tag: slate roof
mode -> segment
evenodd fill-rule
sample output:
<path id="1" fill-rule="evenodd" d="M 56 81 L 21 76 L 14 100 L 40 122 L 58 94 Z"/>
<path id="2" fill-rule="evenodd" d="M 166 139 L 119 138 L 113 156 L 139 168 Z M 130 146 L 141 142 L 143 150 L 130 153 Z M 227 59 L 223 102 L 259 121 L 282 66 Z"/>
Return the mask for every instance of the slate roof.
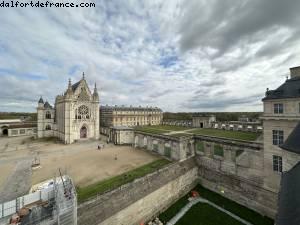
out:
<path id="1" fill-rule="evenodd" d="M 75 91 L 79 85 L 81 81 L 79 81 L 75 83 L 72 85 L 72 90 Z"/>
<path id="2" fill-rule="evenodd" d="M 281 188 L 279 193 L 278 206 L 278 211 L 276 219 L 276 225 L 300 225 L 300 191 L 299 193 L 300 187 L 300 161 L 291 170 L 282 174 L 281 183 Z"/>
<path id="3" fill-rule="evenodd" d="M 37 123 L 20 123 L 16 124 L 13 124 L 9 125 L 9 129 L 20 128 L 32 128 L 37 127 Z"/>
<path id="4" fill-rule="evenodd" d="M 39 103 L 45 104 L 44 103 L 43 98 L 41 96 L 38 102 Z"/>
<path id="5" fill-rule="evenodd" d="M 52 110 L 52 107 L 48 102 L 47 100 L 44 105 L 45 108 L 51 108 Z"/>
<path id="6" fill-rule="evenodd" d="M 284 143 L 280 147 L 285 150 L 288 151 L 300 154 L 300 122 L 297 125 L 288 137 Z"/>
<path id="7" fill-rule="evenodd" d="M 276 89 L 274 90 L 269 90 L 266 92 L 266 96 L 262 99 L 263 101 L 266 100 L 276 99 L 293 98 L 300 97 L 300 77 L 295 77 L 285 81 L 285 83 L 284 83 Z"/>

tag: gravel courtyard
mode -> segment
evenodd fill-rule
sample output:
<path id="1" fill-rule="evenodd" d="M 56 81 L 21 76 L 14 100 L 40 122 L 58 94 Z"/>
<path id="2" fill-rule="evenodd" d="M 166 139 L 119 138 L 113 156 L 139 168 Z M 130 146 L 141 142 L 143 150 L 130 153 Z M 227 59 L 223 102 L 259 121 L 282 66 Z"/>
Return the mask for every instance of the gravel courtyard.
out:
<path id="1" fill-rule="evenodd" d="M 66 173 L 72 177 L 76 185 L 82 187 L 107 178 L 123 173 L 132 169 L 151 162 L 159 158 L 159 156 L 153 155 L 144 151 L 135 149 L 129 146 L 116 146 L 112 144 L 107 145 L 102 149 L 98 151 L 97 146 L 105 143 L 98 141 L 88 141 L 80 142 L 69 145 L 65 145 L 52 142 L 38 142 L 23 138 L 0 138 L 0 202 L 6 201 L 27 193 L 32 185 L 54 177 L 59 175 L 58 171 L 59 167 L 63 173 Z M 40 159 L 41 168 L 33 170 L 31 170 L 31 165 L 35 158 Z"/>

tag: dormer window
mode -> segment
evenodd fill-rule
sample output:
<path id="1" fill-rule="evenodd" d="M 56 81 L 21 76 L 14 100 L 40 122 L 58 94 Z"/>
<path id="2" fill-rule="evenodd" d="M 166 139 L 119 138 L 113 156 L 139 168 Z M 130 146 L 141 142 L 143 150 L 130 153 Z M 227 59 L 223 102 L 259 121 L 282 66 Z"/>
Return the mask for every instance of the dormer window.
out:
<path id="1" fill-rule="evenodd" d="M 274 104 L 274 114 L 283 114 L 283 104 L 281 103 L 278 103 Z"/>
<path id="2" fill-rule="evenodd" d="M 48 110 L 46 113 L 46 119 L 51 119 L 51 114 Z"/>

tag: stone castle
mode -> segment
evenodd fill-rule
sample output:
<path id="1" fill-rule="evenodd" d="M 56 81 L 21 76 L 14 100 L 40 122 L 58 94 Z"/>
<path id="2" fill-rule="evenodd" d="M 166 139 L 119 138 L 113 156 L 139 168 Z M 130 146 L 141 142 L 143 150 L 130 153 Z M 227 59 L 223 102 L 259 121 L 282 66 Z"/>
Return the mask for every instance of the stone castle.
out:
<path id="1" fill-rule="evenodd" d="M 180 163 L 179 168 L 185 167 L 181 174 L 171 173 L 167 177 L 174 176 L 172 186 L 170 180 L 161 173 L 159 176 L 153 176 L 151 184 L 147 180 L 141 180 L 141 186 L 150 186 L 146 196 L 136 195 L 135 201 L 131 203 L 124 190 L 131 194 L 131 190 L 125 188 L 114 191 L 114 195 L 123 196 L 124 200 L 116 203 L 114 198 L 103 197 L 90 201 L 79 207 L 78 216 L 81 224 L 93 224 L 96 220 L 98 224 L 118 224 L 137 207 L 142 208 L 149 208 L 151 204 L 154 211 L 147 211 L 139 210 L 140 214 L 134 218 L 128 217 L 126 224 L 132 224 L 142 218 L 149 218 L 168 206 L 197 182 L 216 192 L 222 191 L 223 195 L 262 214 L 276 219 L 276 225 L 296 224 L 298 217 L 297 211 L 300 207 L 300 197 L 290 194 L 300 187 L 299 177 L 300 173 L 300 124 L 300 67 L 290 68 L 291 78 L 286 80 L 281 86 L 274 90 L 267 90 L 265 96 L 262 100 L 264 105 L 263 122 L 263 142 L 253 142 L 200 135 L 184 136 L 170 136 L 159 134 L 152 134 L 132 129 L 125 129 L 126 144 L 131 144 L 136 147 L 155 152 Z M 66 143 L 71 143 L 76 140 L 89 137 L 98 139 L 100 129 L 102 133 L 115 138 L 115 144 L 121 144 L 117 141 L 122 139 L 122 129 L 119 129 L 117 135 L 112 134 L 113 130 L 103 132 L 105 129 L 100 128 L 99 119 L 99 98 L 96 87 L 92 95 L 83 76 L 79 82 L 73 85 L 69 84 L 68 88 L 64 95 L 57 97 L 54 108 L 40 98 L 38 110 L 38 137 L 57 136 Z M 168 193 L 169 198 L 160 199 L 162 195 L 155 195 L 160 190 Z M 138 181 L 127 186 L 134 186 L 133 190 L 139 190 Z M 206 127 L 206 122 L 198 118 L 200 126 Z M 124 121 L 137 125 L 139 120 L 129 120 Z M 172 187 L 180 187 L 177 191 L 172 193 Z M 155 207 L 157 200 L 161 203 L 159 207 Z M 160 111 L 157 112 L 158 120 L 160 119 Z M 120 123 L 122 120 L 111 120 Z M 84 207 L 90 208 L 87 212 Z M 153 198 L 147 198 L 152 194 Z M 99 217 L 93 219 L 94 215 Z"/>

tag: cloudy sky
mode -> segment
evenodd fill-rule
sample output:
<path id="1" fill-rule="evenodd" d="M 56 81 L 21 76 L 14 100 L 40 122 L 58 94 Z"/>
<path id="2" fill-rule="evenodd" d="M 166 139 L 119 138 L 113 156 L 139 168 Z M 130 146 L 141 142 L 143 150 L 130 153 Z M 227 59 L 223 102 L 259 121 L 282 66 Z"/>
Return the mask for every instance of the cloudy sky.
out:
<path id="1" fill-rule="evenodd" d="M 96 8 L 0 8 L 0 111 L 35 111 L 39 95 L 53 103 L 56 95 L 61 93 L 66 89 L 69 77 L 74 82 L 80 79 L 84 70 L 91 88 L 95 81 L 100 91 L 101 104 L 160 106 L 165 111 L 262 111 L 261 99 L 267 87 L 272 89 L 281 84 L 289 73 L 289 68 L 300 65 L 299 55 L 300 51 L 300 0 L 294 0 L 146 0 L 142 1 L 126 0 L 96 0 Z"/>

